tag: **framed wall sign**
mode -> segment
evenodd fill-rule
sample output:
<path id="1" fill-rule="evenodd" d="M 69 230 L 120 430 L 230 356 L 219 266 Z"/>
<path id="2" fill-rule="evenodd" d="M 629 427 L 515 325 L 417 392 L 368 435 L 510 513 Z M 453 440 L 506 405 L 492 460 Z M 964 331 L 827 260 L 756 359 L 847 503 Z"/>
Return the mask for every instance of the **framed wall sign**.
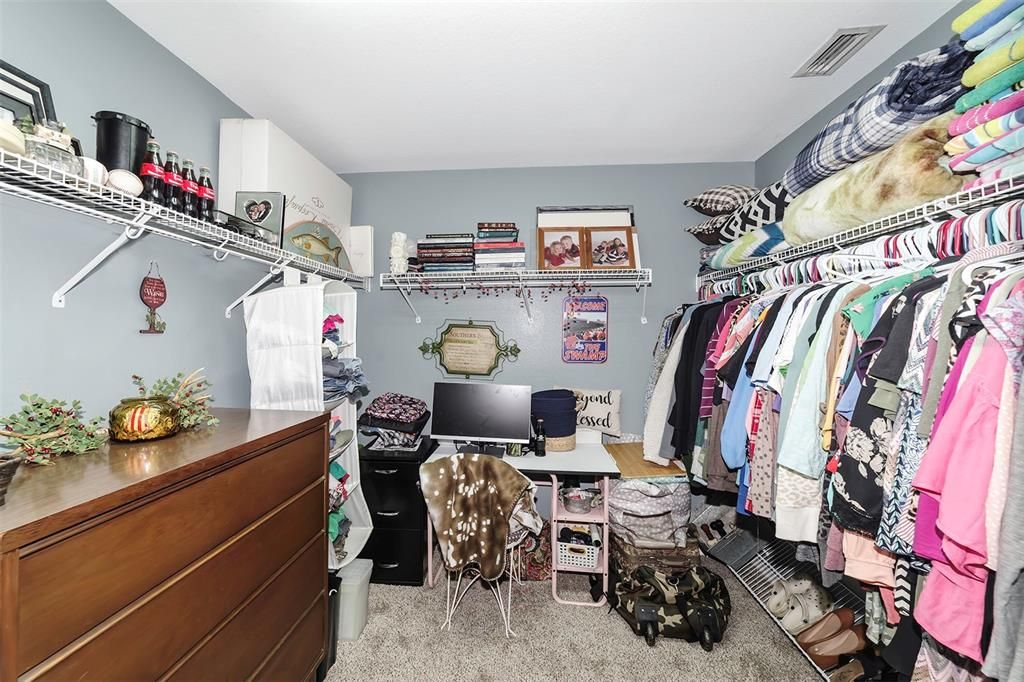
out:
<path id="1" fill-rule="evenodd" d="M 598 364 L 606 362 L 608 358 L 608 299 L 603 296 L 568 296 L 563 300 L 562 332 L 562 360 L 566 363 Z"/>
<path id="2" fill-rule="evenodd" d="M 521 350 L 514 340 L 503 340 L 503 334 L 493 322 L 475 322 L 471 320 L 447 320 L 438 328 L 436 338 L 425 338 L 419 349 L 425 359 L 434 359 L 442 375 L 466 378 L 491 379 L 502 370 L 503 361 L 516 362 Z"/>

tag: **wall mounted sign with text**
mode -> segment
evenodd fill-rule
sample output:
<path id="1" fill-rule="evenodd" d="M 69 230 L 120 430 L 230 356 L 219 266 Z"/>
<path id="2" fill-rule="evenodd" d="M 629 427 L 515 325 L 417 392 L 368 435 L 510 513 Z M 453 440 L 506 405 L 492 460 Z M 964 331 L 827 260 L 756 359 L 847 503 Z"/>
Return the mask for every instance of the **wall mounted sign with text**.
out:
<path id="1" fill-rule="evenodd" d="M 608 300 L 605 296 L 569 296 L 564 299 L 562 319 L 562 360 L 566 363 L 600 364 L 608 360 Z"/>
<path id="2" fill-rule="evenodd" d="M 501 371 L 504 361 L 513 362 L 517 360 L 521 350 L 514 340 L 503 341 L 503 334 L 493 322 L 478 323 L 471 320 L 448 320 L 438 329 L 436 339 L 426 338 L 418 349 L 425 359 L 434 359 L 442 375 L 466 378 L 492 378 Z"/>

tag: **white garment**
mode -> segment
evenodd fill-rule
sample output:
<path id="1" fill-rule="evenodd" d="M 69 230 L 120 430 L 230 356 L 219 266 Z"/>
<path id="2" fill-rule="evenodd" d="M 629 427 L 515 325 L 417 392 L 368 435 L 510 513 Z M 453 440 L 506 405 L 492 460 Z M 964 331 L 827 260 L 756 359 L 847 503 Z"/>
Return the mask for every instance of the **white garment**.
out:
<path id="1" fill-rule="evenodd" d="M 668 415 L 671 405 L 676 373 L 680 359 L 682 341 L 689 323 L 689 316 L 685 316 L 679 325 L 673 338 L 663 367 L 652 394 L 643 431 L 643 447 L 644 459 L 666 467 L 673 461 L 661 456 L 662 443 L 664 439 Z"/>

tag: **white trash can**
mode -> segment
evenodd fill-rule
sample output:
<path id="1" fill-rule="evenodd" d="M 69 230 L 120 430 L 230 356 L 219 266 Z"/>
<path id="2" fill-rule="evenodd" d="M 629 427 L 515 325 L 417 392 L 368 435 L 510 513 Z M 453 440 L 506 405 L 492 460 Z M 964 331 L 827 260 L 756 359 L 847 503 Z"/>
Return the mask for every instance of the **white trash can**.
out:
<path id="1" fill-rule="evenodd" d="M 358 640 L 367 622 L 369 582 L 374 562 L 368 559 L 356 559 L 337 572 L 342 581 L 339 589 L 338 610 L 338 639 L 342 641 L 353 641 Z"/>

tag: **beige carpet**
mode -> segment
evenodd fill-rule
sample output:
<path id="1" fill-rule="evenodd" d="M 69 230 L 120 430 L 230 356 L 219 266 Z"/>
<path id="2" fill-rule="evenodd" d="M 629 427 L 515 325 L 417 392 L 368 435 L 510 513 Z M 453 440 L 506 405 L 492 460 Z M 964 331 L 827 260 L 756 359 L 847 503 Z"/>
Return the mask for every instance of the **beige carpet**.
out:
<path id="1" fill-rule="evenodd" d="M 381 585 L 370 585 L 369 621 L 359 641 L 339 643 L 338 661 L 327 678 L 328 682 L 359 680 L 625 680 L 702 681 L 816 680 L 812 668 L 727 570 L 711 566 L 726 578 L 734 610 L 724 641 L 710 653 L 684 641 L 659 638 L 654 649 L 632 633 L 621 617 L 605 608 L 583 608 L 558 604 L 551 598 L 550 583 L 530 583 L 514 588 L 512 624 L 519 637 L 507 641 L 493 596 L 488 589 L 473 587 L 456 613 L 452 631 L 439 630 L 444 612 L 444 582 L 432 589 Z M 584 597 L 582 592 L 562 591 L 562 596 Z M 581 589 L 585 584 L 576 576 L 573 585 Z"/>

